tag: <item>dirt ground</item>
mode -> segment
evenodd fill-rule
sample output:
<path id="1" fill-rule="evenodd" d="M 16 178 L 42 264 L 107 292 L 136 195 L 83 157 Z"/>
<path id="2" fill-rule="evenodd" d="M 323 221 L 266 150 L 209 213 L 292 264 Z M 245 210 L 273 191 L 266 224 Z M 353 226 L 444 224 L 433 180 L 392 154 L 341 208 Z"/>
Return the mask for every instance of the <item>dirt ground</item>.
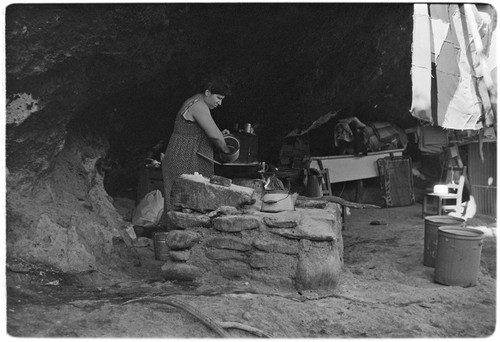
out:
<path id="1" fill-rule="evenodd" d="M 247 283 L 218 284 L 214 283 L 195 284 L 166 282 L 161 279 L 160 268 L 163 262 L 155 260 L 152 246 L 138 248 L 142 266 L 129 269 L 126 275 L 107 275 L 97 272 L 75 277 L 61 274 L 18 260 L 7 264 L 7 332 L 10 337 L 39 337 L 220 338 L 217 333 L 188 312 L 169 305 L 147 302 L 122 304 L 129 300 L 145 296 L 181 300 L 217 322 L 235 322 L 256 328 L 276 338 L 398 338 L 488 337 L 494 333 L 496 325 L 496 221 L 490 217 L 476 217 L 469 221 L 469 225 L 479 227 L 485 234 L 477 286 L 467 288 L 441 285 L 433 282 L 434 268 L 423 266 L 424 234 L 424 221 L 421 214 L 421 203 L 406 207 L 375 209 L 351 209 L 344 232 L 344 269 L 338 289 L 328 292 L 291 293 Z M 231 337 L 252 338 L 257 336 L 238 329 L 226 329 Z M 381 225 L 371 225 L 371 221 L 380 221 Z"/>

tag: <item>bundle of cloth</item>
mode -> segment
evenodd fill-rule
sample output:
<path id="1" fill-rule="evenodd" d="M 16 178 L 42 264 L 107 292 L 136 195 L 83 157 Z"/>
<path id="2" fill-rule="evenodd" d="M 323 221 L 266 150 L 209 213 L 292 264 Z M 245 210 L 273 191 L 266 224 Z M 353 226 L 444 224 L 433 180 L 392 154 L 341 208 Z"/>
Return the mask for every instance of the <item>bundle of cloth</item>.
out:
<path id="1" fill-rule="evenodd" d="M 350 117 L 341 120 L 336 124 L 334 132 L 334 142 L 336 154 L 343 155 L 354 155 L 363 156 L 370 152 L 400 148 L 406 148 L 408 139 L 404 131 L 400 128 L 388 122 L 374 122 L 366 124 L 362 122 L 356 117 Z"/>

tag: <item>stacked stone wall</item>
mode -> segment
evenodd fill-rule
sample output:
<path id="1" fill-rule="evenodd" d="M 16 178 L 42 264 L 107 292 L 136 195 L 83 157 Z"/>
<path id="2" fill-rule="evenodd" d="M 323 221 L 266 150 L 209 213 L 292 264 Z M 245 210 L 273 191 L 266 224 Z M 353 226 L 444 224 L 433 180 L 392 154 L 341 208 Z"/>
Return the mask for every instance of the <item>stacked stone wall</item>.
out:
<path id="1" fill-rule="evenodd" d="M 186 225 L 169 232 L 166 239 L 169 258 L 161 269 L 166 280 L 199 280 L 217 277 L 221 279 L 257 281 L 268 285 L 302 290 L 309 289 L 331 289 L 336 287 L 341 273 L 343 249 L 338 205 L 329 204 L 325 209 L 302 209 L 297 207 L 295 211 L 273 214 L 259 212 L 217 217 L 211 219 L 205 214 L 177 212 L 168 212 L 169 220 Z M 276 228 L 267 226 L 270 222 L 288 225 L 294 221 L 293 228 Z M 204 226 L 192 226 L 193 222 L 204 223 Z M 328 224 L 331 233 L 325 235 L 325 228 Z M 301 221 L 306 222 L 309 226 L 301 225 Z M 308 230 L 312 230 L 312 234 L 307 236 Z M 323 230 L 321 235 L 317 229 Z M 321 216 L 316 215 L 321 211 Z"/>
<path id="2" fill-rule="evenodd" d="M 325 202 L 322 208 L 305 208 L 297 207 L 293 210 L 272 213 L 260 211 L 258 199 L 254 199 L 253 189 L 232 185 L 228 187 L 209 183 L 206 179 L 188 176 L 179 180 L 174 187 L 179 210 L 167 212 L 167 225 L 170 229 L 166 237 L 166 243 L 168 259 L 162 268 L 163 277 L 168 280 L 189 280 L 193 281 L 217 278 L 223 280 L 257 281 L 270 286 L 300 290 L 315 289 L 333 289 L 338 283 L 343 263 L 343 253 L 342 230 L 339 205 Z M 208 201 L 207 196 L 213 197 L 217 193 L 217 201 Z M 238 207 L 227 205 L 236 202 Z"/>

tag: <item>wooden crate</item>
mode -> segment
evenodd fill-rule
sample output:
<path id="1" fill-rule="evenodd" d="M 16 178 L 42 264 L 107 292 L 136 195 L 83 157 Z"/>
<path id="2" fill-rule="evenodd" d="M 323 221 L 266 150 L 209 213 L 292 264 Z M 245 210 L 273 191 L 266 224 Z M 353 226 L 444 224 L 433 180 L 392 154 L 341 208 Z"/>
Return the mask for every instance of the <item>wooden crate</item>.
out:
<path id="1" fill-rule="evenodd" d="M 382 196 L 386 207 L 394 207 L 411 205 L 415 203 L 415 198 L 412 171 L 411 158 L 402 156 L 400 157 L 386 157 L 377 160 L 378 171 L 379 173 Z"/>

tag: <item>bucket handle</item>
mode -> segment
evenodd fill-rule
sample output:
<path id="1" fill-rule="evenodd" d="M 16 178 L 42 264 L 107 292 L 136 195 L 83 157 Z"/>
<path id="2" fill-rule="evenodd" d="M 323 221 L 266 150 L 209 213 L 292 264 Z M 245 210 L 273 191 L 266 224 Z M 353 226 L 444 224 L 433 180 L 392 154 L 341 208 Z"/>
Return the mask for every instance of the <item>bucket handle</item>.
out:
<path id="1" fill-rule="evenodd" d="M 290 193 L 288 193 L 284 198 L 277 200 L 268 200 L 262 202 L 265 204 L 269 204 L 267 205 L 274 204 L 275 204 L 279 202 L 284 200 L 290 196 Z"/>

